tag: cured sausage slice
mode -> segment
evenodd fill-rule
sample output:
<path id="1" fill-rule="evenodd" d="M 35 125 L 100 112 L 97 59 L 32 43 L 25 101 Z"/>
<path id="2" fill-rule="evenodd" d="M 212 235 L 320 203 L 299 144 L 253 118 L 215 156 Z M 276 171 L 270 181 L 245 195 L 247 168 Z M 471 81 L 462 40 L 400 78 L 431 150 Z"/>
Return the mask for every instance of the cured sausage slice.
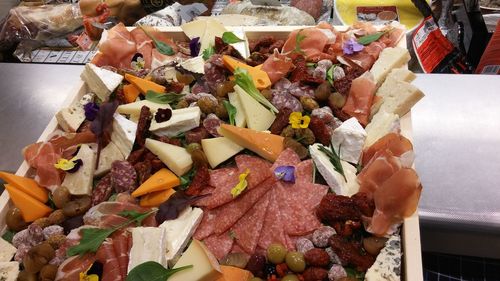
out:
<path id="1" fill-rule="evenodd" d="M 299 184 L 308 184 L 313 183 L 313 163 L 311 159 L 308 160 L 304 161 L 303 161 L 296 165 L 295 173 L 296 183 Z"/>
<path id="2" fill-rule="evenodd" d="M 296 152 L 289 148 L 287 148 L 280 154 L 274 163 L 271 168 L 271 170 L 274 174 L 274 170 L 278 167 L 283 166 L 294 166 L 300 163 L 300 159 Z"/>
<path id="3" fill-rule="evenodd" d="M 197 228 L 195 234 L 194 232 L 193 238 L 197 239 L 198 240 L 202 240 L 209 236 L 214 232 L 215 222 L 217 217 L 219 213 L 219 209 L 213 209 L 211 210 L 204 210 L 203 216 L 202 220 Z"/>
<path id="4" fill-rule="evenodd" d="M 258 245 L 260 248 L 267 249 L 271 243 L 280 243 L 283 245 L 287 245 L 286 240 L 284 229 L 284 224 L 285 222 L 281 214 L 279 202 L 279 188 L 274 188 L 270 193 L 269 203 L 264 221 L 263 229 L 261 235 L 259 239 Z"/>
<path id="5" fill-rule="evenodd" d="M 250 172 L 246 179 L 248 183 L 248 190 L 258 186 L 262 182 L 268 178 L 272 176 L 272 172 L 270 171 L 271 165 L 269 162 L 261 158 L 248 155 L 239 155 L 235 157 L 236 164 L 239 170 L 239 173 L 244 173 L 248 168 Z"/>
<path id="6" fill-rule="evenodd" d="M 239 172 L 237 168 L 224 168 L 210 172 L 210 178 L 209 185 L 215 187 L 213 191 L 211 196 L 200 199 L 196 204 L 198 206 L 203 206 L 212 209 L 222 205 L 231 201 L 234 199 L 231 193 L 231 189 L 239 182 Z"/>
<path id="7" fill-rule="evenodd" d="M 203 240 L 203 241 L 205 245 L 214 255 L 218 260 L 220 260 L 226 256 L 231 250 L 233 246 L 234 240 L 232 236 L 229 231 L 227 231 L 219 235 L 215 234 L 214 234 L 210 236 Z"/>

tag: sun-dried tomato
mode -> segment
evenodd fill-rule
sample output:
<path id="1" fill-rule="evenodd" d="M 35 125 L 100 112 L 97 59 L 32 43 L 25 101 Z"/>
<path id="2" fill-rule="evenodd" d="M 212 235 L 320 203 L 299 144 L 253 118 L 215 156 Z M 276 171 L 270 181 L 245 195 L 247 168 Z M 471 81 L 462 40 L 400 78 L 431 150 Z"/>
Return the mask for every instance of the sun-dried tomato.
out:
<path id="1" fill-rule="evenodd" d="M 148 136 L 149 132 L 149 128 L 151 124 L 152 119 L 150 110 L 147 106 L 143 106 L 141 109 L 137 127 L 136 135 L 136 139 L 135 142 L 138 147 L 144 147 L 145 143 L 145 140 Z"/>
<path id="2" fill-rule="evenodd" d="M 207 184 L 210 179 L 210 176 L 207 165 L 201 165 L 199 166 L 198 166 L 194 177 L 188 188 L 186 189 L 185 193 L 190 196 L 192 196 L 199 195 L 202 191 L 207 185 Z"/>
<path id="3" fill-rule="evenodd" d="M 183 90 L 186 84 L 174 81 L 169 81 L 171 82 L 166 83 L 165 88 L 166 86 L 166 92 L 173 92 L 178 94 L 182 93 Z"/>
<path id="4" fill-rule="evenodd" d="M 342 265 L 347 266 L 352 266 L 359 271 L 364 272 L 374 264 L 375 258 L 372 256 L 364 252 L 360 242 L 352 240 L 349 240 L 338 235 L 333 235 L 329 241 L 330 245 L 335 253 L 336 253 L 342 262 Z"/>
<path id="5" fill-rule="evenodd" d="M 309 127 L 313 133 L 316 139 L 317 140 L 324 145 L 328 146 L 330 144 L 331 140 L 331 136 L 330 131 L 325 121 L 323 121 L 320 117 L 316 116 L 311 116 L 311 120 L 309 126 Z"/>
<path id="6" fill-rule="evenodd" d="M 306 65 L 306 61 L 304 57 L 300 55 L 301 56 L 296 56 L 293 61 L 295 68 L 292 72 L 290 77 L 290 81 L 293 83 L 294 82 L 298 82 L 308 84 L 318 85 L 324 82 L 324 79 L 323 79 L 319 77 L 315 77 L 312 75 L 308 73 L 308 70 Z"/>

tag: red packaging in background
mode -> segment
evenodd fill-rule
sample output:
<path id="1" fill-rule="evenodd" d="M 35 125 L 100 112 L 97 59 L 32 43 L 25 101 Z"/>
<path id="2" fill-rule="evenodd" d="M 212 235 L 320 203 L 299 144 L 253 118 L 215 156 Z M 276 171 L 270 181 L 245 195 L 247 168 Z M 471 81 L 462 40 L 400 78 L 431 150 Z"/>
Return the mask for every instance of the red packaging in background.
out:
<path id="1" fill-rule="evenodd" d="M 478 66 L 475 73 L 478 74 L 500 74 L 500 20 L 497 24 L 496 29 L 483 55 L 482 56 Z"/>

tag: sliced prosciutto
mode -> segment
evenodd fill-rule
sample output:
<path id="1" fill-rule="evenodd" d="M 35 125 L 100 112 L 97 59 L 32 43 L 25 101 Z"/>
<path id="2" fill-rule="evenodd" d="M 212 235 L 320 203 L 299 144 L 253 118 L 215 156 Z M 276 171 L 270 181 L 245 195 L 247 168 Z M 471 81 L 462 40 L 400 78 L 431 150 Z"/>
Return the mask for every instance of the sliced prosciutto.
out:
<path id="1" fill-rule="evenodd" d="M 399 158 L 394 156 L 389 150 L 383 150 L 378 152 L 373 156 L 371 160 L 363 169 L 357 176 L 357 181 L 359 182 L 360 186 L 359 192 L 364 192 L 371 198 L 374 192 L 387 180 L 394 174 L 401 169 L 401 163 Z"/>
<path id="2" fill-rule="evenodd" d="M 83 218 L 85 224 L 100 227 L 111 227 L 119 225 L 129 220 L 129 219 L 118 214 L 124 211 L 135 211 L 141 213 L 145 213 L 151 210 L 148 208 L 141 207 L 135 204 L 127 202 L 116 202 L 108 201 L 99 204 L 93 207 L 87 211 Z M 152 215 L 147 217 L 143 222 L 143 226 L 157 226 L 155 218 L 153 213 Z"/>
<path id="3" fill-rule="evenodd" d="M 131 66 L 131 62 L 133 57 L 137 51 L 136 43 L 123 23 L 119 23 L 108 31 L 106 40 L 99 45 L 99 52 L 94 57 L 91 62 L 99 67 L 106 66 L 112 66 L 118 68 L 122 68 L 129 69 Z"/>
<path id="4" fill-rule="evenodd" d="M 35 180 L 42 186 L 52 191 L 54 191 L 57 187 L 61 185 L 63 177 L 63 173 L 54 166 L 61 157 L 62 155 L 54 145 L 49 142 L 44 143 L 37 143 L 29 146 L 25 148 L 23 152 L 24 158 L 30 166 L 36 169 L 36 175 Z"/>
<path id="5" fill-rule="evenodd" d="M 113 239 L 107 238 L 101 245 L 96 253 L 96 257 L 99 262 L 103 264 L 103 277 L 99 280 L 106 281 L 123 281 L 126 277 L 122 273 L 119 261 L 115 251 Z"/>
<path id="6" fill-rule="evenodd" d="M 278 50 L 275 48 L 273 55 L 269 56 L 269 57 L 263 64 L 261 69 L 267 73 L 269 77 L 272 84 L 276 83 L 279 80 L 285 77 L 291 70 L 293 66 L 292 59 L 283 54 L 279 54 Z"/>
<path id="7" fill-rule="evenodd" d="M 346 102 L 342 109 L 342 112 L 352 117 L 356 117 L 360 124 L 365 126 L 369 123 L 370 110 L 373 103 L 374 96 L 376 89 L 376 84 L 371 73 L 367 72 L 359 77 L 353 80 L 349 92 Z"/>
<path id="8" fill-rule="evenodd" d="M 112 234 L 111 238 L 113 241 L 113 245 L 115 253 L 120 269 L 120 273 L 122 276 L 126 276 L 128 267 L 129 259 L 129 255 L 132 244 L 128 242 L 132 239 L 131 233 L 127 230 L 120 230 Z"/>
<path id="9" fill-rule="evenodd" d="M 135 42 L 137 51 L 136 52 L 141 54 L 143 56 L 144 62 L 144 68 L 147 69 L 151 69 L 152 57 L 153 43 L 151 39 L 145 33 L 141 28 L 134 28 L 130 33 L 132 38 Z"/>
<path id="10" fill-rule="evenodd" d="M 324 49 L 327 44 L 335 42 L 336 36 L 334 32 L 330 29 L 313 27 L 292 31 L 289 36 L 283 47 L 282 52 L 285 53 L 291 53 L 295 50 L 297 52 L 296 47 L 299 47 L 306 57 L 307 61 L 318 61 L 324 59 L 329 59 L 333 60 L 336 58 L 332 56 L 323 52 Z M 300 35 L 299 39 L 296 38 Z"/>
<path id="11" fill-rule="evenodd" d="M 406 167 L 410 167 L 413 162 L 413 146 L 411 142 L 405 137 L 399 134 L 395 133 L 389 133 L 375 142 L 375 143 L 363 151 L 362 160 L 362 165 L 366 166 L 378 151 L 389 150 L 394 156 L 399 157 L 405 158 L 404 165 Z"/>
<path id="12" fill-rule="evenodd" d="M 85 272 L 89 269 L 96 260 L 95 254 L 86 254 L 82 256 L 74 256 L 67 259 L 59 266 L 56 274 L 55 281 L 80 281 L 80 273 Z"/>

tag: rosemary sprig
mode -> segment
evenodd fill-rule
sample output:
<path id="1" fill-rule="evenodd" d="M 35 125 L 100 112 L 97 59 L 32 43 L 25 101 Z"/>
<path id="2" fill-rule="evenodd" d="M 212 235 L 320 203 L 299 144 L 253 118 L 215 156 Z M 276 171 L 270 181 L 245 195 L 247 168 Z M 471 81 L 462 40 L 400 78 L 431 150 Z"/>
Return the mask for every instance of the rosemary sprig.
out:
<path id="1" fill-rule="evenodd" d="M 323 152 L 326 156 L 327 155 L 335 170 L 342 175 L 345 181 L 347 182 L 347 180 L 344 171 L 341 161 L 340 155 L 339 155 L 337 155 L 336 150 L 332 148 L 331 150 L 322 145 L 319 146 L 319 151 Z M 339 144 L 339 154 L 340 154 L 340 150 L 341 146 Z"/>

